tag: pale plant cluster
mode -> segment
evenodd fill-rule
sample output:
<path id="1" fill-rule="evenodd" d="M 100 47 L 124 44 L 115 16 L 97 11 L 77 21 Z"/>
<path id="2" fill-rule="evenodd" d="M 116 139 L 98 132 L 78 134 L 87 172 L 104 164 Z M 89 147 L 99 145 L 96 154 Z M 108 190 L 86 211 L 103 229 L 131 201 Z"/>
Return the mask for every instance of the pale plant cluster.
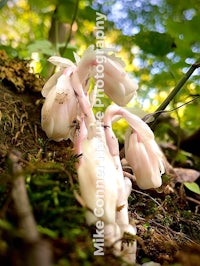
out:
<path id="1" fill-rule="evenodd" d="M 112 129 L 112 124 L 114 120 L 124 118 L 130 127 L 125 137 L 125 158 L 132 169 L 139 187 L 143 189 L 155 188 L 161 186 L 162 181 L 161 176 L 164 172 L 162 153 L 154 139 L 154 135 L 152 131 L 149 127 L 142 119 L 128 111 L 124 106 L 136 95 L 137 85 L 128 75 L 124 69 L 124 63 L 113 54 L 105 50 L 102 64 L 104 69 L 103 84 L 104 82 L 104 92 L 115 104 L 108 106 L 104 113 L 101 112 L 93 113 L 93 104 L 95 101 L 91 99 L 91 80 L 97 83 L 97 52 L 91 45 L 85 52 L 81 59 L 75 54 L 76 64 L 67 59 L 55 56 L 51 57 L 49 61 L 59 67 L 60 70 L 53 75 L 47 82 L 42 91 L 42 95 L 46 98 L 42 110 L 42 127 L 49 138 L 56 141 L 60 141 L 64 139 L 70 139 L 74 144 L 74 150 L 76 154 L 80 155 L 77 170 L 81 195 L 88 209 L 86 216 L 87 224 L 94 224 L 102 221 L 105 246 L 109 246 L 113 245 L 115 254 L 122 255 L 126 261 L 134 263 L 136 254 L 136 241 L 129 243 L 125 243 L 121 241 L 124 233 L 128 233 L 132 235 L 136 235 L 136 226 L 130 223 L 128 212 L 128 198 L 131 192 L 132 184 L 129 178 L 125 175 L 120 161 L 118 141 Z M 99 187 L 101 187 L 102 195 L 99 195 Z M 102 210 L 99 206 L 103 199 Z M 97 195 L 101 198 L 98 202 Z"/>

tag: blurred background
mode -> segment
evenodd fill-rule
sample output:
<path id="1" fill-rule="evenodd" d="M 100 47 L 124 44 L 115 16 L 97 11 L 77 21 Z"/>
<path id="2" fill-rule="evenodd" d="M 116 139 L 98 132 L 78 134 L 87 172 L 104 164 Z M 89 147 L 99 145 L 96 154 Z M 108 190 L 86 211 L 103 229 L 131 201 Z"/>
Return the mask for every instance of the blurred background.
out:
<path id="1" fill-rule="evenodd" d="M 58 55 L 74 60 L 73 51 L 81 55 L 86 48 L 96 42 L 95 32 L 96 16 L 97 11 L 106 15 L 107 19 L 104 30 L 106 47 L 114 46 L 119 55 L 126 63 L 126 70 L 139 83 L 138 98 L 129 104 L 129 108 L 139 107 L 148 113 L 155 111 L 187 71 L 191 65 L 195 63 L 200 56 L 200 0 L 181 1 L 163 0 L 120 0 L 110 1 L 98 0 L 94 1 L 88 0 L 51 0 L 47 1 L 31 0 L 5 0 L 0 2 L 0 49 L 5 50 L 9 57 L 17 57 L 30 60 L 31 71 L 38 74 L 46 79 L 52 74 L 53 68 L 47 61 L 49 56 Z M 163 141 L 179 143 L 184 138 L 197 132 L 199 128 L 200 115 L 199 108 L 199 99 L 181 108 L 162 117 L 162 126 L 156 129 L 157 136 Z M 200 69 L 196 69 L 192 76 L 171 103 L 166 110 L 170 110 L 193 99 L 200 94 Z M 122 139 L 124 131 L 120 134 L 120 129 L 117 136 Z"/>

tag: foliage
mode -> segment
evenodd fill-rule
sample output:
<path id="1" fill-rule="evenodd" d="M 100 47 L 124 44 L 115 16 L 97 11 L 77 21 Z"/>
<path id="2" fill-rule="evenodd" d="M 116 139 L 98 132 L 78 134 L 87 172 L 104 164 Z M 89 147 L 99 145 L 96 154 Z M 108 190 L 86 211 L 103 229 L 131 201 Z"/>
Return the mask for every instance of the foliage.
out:
<path id="1" fill-rule="evenodd" d="M 0 49 L 5 49 L 10 56 L 18 56 L 22 58 L 34 59 L 33 66 L 36 72 L 41 72 L 42 75 L 49 75 L 49 66 L 46 60 L 51 54 L 60 54 L 65 57 L 73 59 L 73 52 L 82 53 L 87 46 L 96 42 L 95 35 L 96 11 L 102 12 L 107 15 L 107 21 L 104 28 L 107 46 L 111 45 L 120 50 L 119 55 L 127 62 L 127 68 L 139 81 L 138 102 L 130 104 L 138 105 L 149 111 L 154 111 L 177 83 L 191 64 L 195 63 L 200 53 L 200 36 L 197 29 L 200 22 L 199 0 L 191 0 L 186 2 L 166 0 L 153 1 L 127 1 L 123 0 L 111 1 L 98 0 L 94 1 L 72 0 L 68 1 L 60 0 L 43 1 L 23 0 L 15 1 L 11 0 L 0 9 L 0 23 L 5 26 L 0 28 Z M 190 132 L 198 128 L 199 112 L 195 112 L 200 105 L 197 100 L 189 105 L 181 108 L 178 114 L 181 118 L 181 127 Z M 200 93 L 199 69 L 194 74 L 174 100 L 176 106 L 189 100 Z M 176 114 L 172 113 L 173 117 L 177 118 Z"/>
<path id="2" fill-rule="evenodd" d="M 184 185 L 191 191 L 200 195 L 200 188 L 198 184 L 194 182 L 184 182 Z"/>

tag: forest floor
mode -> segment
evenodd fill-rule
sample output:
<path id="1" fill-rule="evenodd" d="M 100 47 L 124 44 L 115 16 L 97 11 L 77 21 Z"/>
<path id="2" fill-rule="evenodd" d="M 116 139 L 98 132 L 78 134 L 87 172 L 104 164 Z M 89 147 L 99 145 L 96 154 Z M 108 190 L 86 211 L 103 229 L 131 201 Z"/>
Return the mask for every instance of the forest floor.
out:
<path id="1" fill-rule="evenodd" d="M 111 249 L 105 249 L 105 256 L 93 256 L 94 250 L 92 239 L 93 228 L 86 225 L 84 217 L 84 210 L 78 201 L 75 192 L 79 191 L 76 172 L 74 165 L 76 161 L 70 141 L 53 142 L 48 140 L 40 125 L 40 112 L 43 100 L 40 93 L 44 80 L 30 73 L 27 61 L 9 59 L 4 52 L 0 51 L 0 167 L 0 265 L 38 265 L 30 262 L 33 255 L 32 249 L 37 243 L 41 249 L 43 244 L 48 246 L 47 251 L 39 255 L 42 260 L 43 255 L 53 261 L 52 265 L 64 266 L 71 265 L 122 265 L 122 260 L 112 254 Z M 130 219 L 136 223 L 137 229 L 137 262 L 140 265 L 151 260 L 162 265 L 199 266 L 200 262 L 200 196 L 186 188 L 182 182 L 186 181 L 198 183 L 200 159 L 190 154 L 191 168 L 180 165 L 173 167 L 169 164 L 167 172 L 163 177 L 163 186 L 156 190 L 141 191 L 133 181 L 133 189 L 129 198 L 130 214 Z M 13 169 L 13 162 L 8 155 L 13 153 L 17 154 L 20 173 L 24 178 L 32 213 L 36 223 L 36 227 L 41 236 L 34 242 L 30 237 L 32 228 L 25 229 L 23 234 L 20 227 L 24 216 L 17 211 L 16 197 L 13 196 L 13 184 L 19 176 Z M 170 163 L 169 151 L 164 151 Z M 20 193 L 17 197 L 20 203 Z M 25 234 L 30 234 L 28 238 Z"/>

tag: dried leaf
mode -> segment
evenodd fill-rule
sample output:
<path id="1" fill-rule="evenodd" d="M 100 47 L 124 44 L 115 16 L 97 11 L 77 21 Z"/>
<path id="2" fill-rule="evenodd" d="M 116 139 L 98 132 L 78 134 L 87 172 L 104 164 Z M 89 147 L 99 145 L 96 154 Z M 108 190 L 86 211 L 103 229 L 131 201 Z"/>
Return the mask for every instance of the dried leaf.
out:
<path id="1" fill-rule="evenodd" d="M 183 183 L 186 182 L 194 182 L 199 178 L 200 174 L 200 172 L 193 169 L 181 168 L 174 168 L 174 170 L 177 176 L 175 180 L 177 182 Z"/>

